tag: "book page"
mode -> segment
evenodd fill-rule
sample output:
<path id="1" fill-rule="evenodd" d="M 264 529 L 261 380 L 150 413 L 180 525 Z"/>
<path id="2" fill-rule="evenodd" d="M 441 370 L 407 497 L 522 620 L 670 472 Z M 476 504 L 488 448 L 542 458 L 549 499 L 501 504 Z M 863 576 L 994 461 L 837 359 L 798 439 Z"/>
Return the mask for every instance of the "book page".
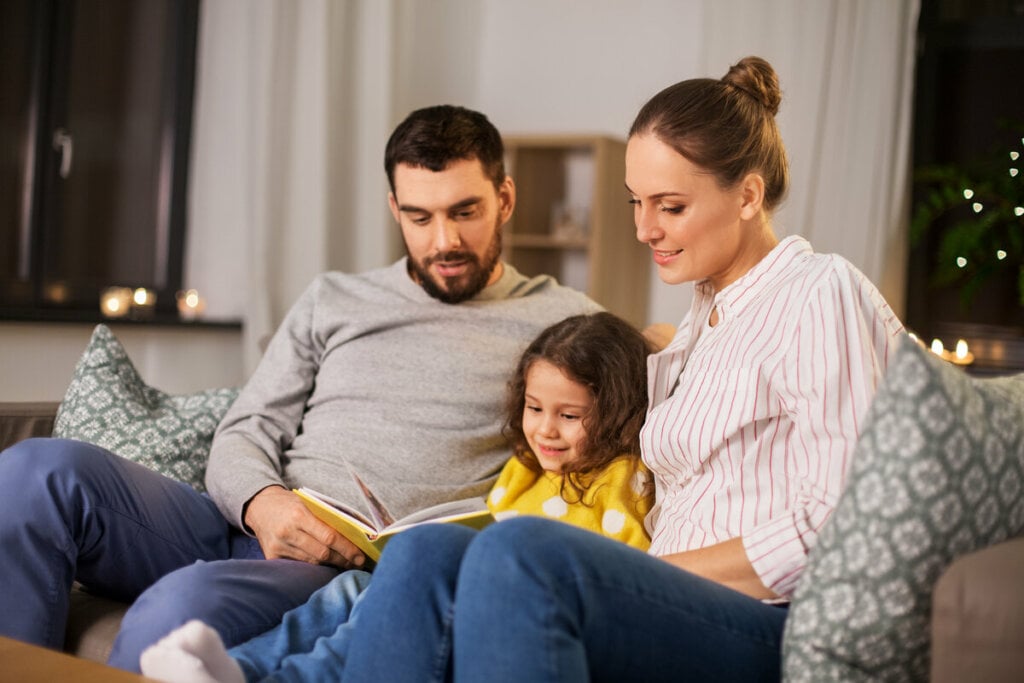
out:
<path id="1" fill-rule="evenodd" d="M 365 514 L 357 509 L 327 495 L 306 487 L 302 487 L 298 490 L 320 501 L 351 517 L 365 527 L 368 533 L 372 533 L 378 531 L 381 527 L 379 526 Z"/>
<path id="2" fill-rule="evenodd" d="M 400 519 L 387 528 L 390 530 L 395 527 L 405 527 L 426 521 L 448 519 L 454 517 L 466 516 L 489 511 L 484 498 L 469 498 L 439 504 L 410 514 Z"/>
<path id="3" fill-rule="evenodd" d="M 393 517 L 384 505 L 354 471 L 350 469 L 350 473 L 363 494 L 364 499 L 373 518 L 377 529 L 382 529 L 394 523 Z"/>

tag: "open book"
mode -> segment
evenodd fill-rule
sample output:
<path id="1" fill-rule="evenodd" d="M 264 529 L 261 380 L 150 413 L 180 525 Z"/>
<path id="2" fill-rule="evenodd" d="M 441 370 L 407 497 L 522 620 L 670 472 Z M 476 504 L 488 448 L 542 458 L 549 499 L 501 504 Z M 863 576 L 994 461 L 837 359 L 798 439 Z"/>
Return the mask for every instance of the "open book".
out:
<path id="1" fill-rule="evenodd" d="M 471 498 L 443 503 L 415 512 L 395 521 L 383 505 L 356 475 L 351 473 L 362 492 L 370 515 L 366 515 L 352 507 L 306 487 L 293 490 L 319 519 L 334 528 L 360 549 L 373 563 L 379 559 L 382 549 L 390 538 L 404 530 L 426 523 L 459 523 L 479 530 L 495 521 L 483 498 Z"/>

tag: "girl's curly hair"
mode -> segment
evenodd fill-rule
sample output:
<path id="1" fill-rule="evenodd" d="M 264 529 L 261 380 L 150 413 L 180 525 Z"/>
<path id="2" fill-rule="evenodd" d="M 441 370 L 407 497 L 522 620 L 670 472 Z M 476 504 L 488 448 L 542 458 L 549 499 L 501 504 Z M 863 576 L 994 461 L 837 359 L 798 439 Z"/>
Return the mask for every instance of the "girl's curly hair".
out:
<path id="1" fill-rule="evenodd" d="M 600 313 L 572 316 L 545 329 L 525 350 L 508 385 L 507 420 L 503 432 L 513 445 L 515 456 L 530 469 L 539 472 L 544 470 L 530 448 L 523 430 L 523 416 L 525 405 L 526 377 L 533 364 L 541 360 L 549 362 L 575 381 L 587 388 L 593 398 L 593 407 L 583 420 L 585 436 L 578 447 L 580 457 L 563 468 L 564 479 L 582 501 L 589 475 L 601 469 L 616 457 L 625 454 L 640 455 L 639 433 L 645 417 L 647 402 L 646 357 L 654 350 L 636 328 L 611 313 Z"/>

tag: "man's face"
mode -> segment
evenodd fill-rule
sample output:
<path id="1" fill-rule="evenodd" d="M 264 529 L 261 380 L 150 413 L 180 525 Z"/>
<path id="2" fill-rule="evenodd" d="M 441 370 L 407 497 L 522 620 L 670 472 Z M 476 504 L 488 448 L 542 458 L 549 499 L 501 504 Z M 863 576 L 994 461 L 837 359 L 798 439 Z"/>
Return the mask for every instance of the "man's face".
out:
<path id="1" fill-rule="evenodd" d="M 389 195 L 389 205 L 395 218 L 399 222 L 409 259 L 410 273 L 429 295 L 447 303 L 457 303 L 470 299 L 485 287 L 500 278 L 501 229 L 511 215 L 515 199 L 514 185 L 508 176 L 498 188 L 486 177 L 479 160 L 457 160 L 440 172 L 404 164 L 397 165 L 394 172 L 395 191 Z"/>

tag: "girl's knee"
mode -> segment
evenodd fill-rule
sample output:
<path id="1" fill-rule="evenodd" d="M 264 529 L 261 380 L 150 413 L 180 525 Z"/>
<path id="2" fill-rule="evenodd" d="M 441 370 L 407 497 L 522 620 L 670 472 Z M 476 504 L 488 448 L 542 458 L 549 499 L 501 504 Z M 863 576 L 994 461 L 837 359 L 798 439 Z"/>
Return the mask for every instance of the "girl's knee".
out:
<path id="1" fill-rule="evenodd" d="M 385 567 L 391 564 L 413 562 L 417 564 L 425 562 L 444 562 L 452 558 L 458 561 L 476 534 L 475 530 L 456 524 L 425 524 L 402 532 L 389 541 L 382 555 L 380 565 Z"/>

